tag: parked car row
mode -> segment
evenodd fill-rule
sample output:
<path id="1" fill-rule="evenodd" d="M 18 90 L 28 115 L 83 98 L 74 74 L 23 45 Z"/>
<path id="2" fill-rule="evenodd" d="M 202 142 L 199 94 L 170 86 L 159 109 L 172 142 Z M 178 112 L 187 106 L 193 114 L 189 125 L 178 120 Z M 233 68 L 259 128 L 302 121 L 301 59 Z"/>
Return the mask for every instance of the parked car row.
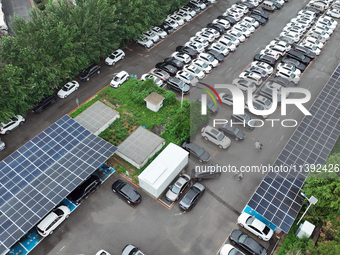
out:
<path id="1" fill-rule="evenodd" d="M 291 87 L 296 86 L 299 82 L 302 74 L 313 59 L 320 54 L 325 42 L 329 39 L 334 30 L 337 26 L 337 22 L 330 17 L 323 15 L 317 18 L 320 14 L 312 9 L 303 8 L 283 29 L 282 33 L 265 47 L 260 53 L 255 55 L 253 61 L 237 78 L 233 80 L 232 84 L 244 91 L 250 90 L 253 92 L 257 90 L 258 93 L 253 96 L 253 105 L 256 110 L 270 109 L 272 105 L 272 97 L 274 89 L 278 91 L 278 102 L 281 103 L 281 91 L 282 87 Z M 222 103 L 232 106 L 232 94 L 220 93 Z M 262 115 L 266 119 L 269 115 Z M 276 76 L 267 80 L 272 75 Z"/>

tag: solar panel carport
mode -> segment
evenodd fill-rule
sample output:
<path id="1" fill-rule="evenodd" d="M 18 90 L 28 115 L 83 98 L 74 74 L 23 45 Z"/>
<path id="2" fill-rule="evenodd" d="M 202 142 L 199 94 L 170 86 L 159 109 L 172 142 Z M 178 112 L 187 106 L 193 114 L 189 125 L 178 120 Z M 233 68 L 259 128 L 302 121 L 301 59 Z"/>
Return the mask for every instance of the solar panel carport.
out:
<path id="1" fill-rule="evenodd" d="M 0 163 L 0 254 L 6 254 L 9 248 L 14 244 L 28 231 L 33 227 L 50 211 L 91 174 L 107 160 L 117 149 L 115 146 L 96 136 L 68 116 L 66 115 L 60 119 L 9 156 Z"/>
<path id="2" fill-rule="evenodd" d="M 278 173 L 272 172 L 268 173 L 254 193 L 244 211 L 256 216 L 265 222 L 269 222 L 286 233 L 288 233 L 302 205 L 303 197 L 299 194 L 308 174 L 304 166 L 321 164 L 322 166 L 329 156 L 340 134 L 340 64 L 338 66 L 329 79 L 312 105 L 310 109 L 311 117 L 306 115 L 287 143 L 275 162 L 273 166 L 296 166 L 288 172 L 283 171 Z"/>

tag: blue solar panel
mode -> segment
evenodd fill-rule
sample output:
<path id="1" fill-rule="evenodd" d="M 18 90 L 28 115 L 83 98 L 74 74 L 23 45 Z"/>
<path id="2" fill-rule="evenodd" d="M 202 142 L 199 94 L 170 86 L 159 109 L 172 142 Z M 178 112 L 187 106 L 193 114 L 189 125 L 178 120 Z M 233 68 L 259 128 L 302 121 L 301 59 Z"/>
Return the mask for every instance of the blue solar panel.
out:
<path id="1" fill-rule="evenodd" d="M 340 97 L 338 96 L 340 89 L 340 65 L 339 65 L 326 84 L 313 104 L 310 108 L 311 116 L 306 116 L 297 128 L 281 152 L 274 164 L 275 166 L 284 165 L 289 165 L 302 166 L 305 164 L 324 164 L 339 137 L 340 131 Z M 303 185 L 308 173 L 305 168 L 298 168 L 298 171 L 291 170 L 289 173 L 277 173 L 269 172 L 264 178 L 248 203 L 248 206 L 263 216 L 277 227 L 286 233 L 288 233 L 297 215 L 301 208 L 303 199 L 300 195 L 300 191 Z"/>
<path id="2" fill-rule="evenodd" d="M 10 247 L 17 241 L 30 229 L 34 226 L 50 211 L 91 174 L 115 152 L 117 148 L 104 140 L 94 135 L 68 116 L 66 115 L 60 119 L 35 137 L 5 159 L 0 164 L 0 254 Z"/>

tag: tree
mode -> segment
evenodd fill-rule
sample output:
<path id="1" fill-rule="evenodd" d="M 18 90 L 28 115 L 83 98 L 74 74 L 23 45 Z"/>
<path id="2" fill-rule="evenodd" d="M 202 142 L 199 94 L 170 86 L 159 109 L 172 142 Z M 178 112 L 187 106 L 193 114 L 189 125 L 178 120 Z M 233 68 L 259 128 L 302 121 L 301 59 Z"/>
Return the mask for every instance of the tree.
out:
<path id="1" fill-rule="evenodd" d="M 312 221 L 318 223 L 319 220 L 326 220 L 333 219 L 340 215 L 340 175 L 339 171 L 340 153 L 330 155 L 323 167 L 318 169 L 322 172 L 318 173 L 311 173 L 306 180 L 305 185 L 303 189 L 304 194 L 308 197 L 312 196 L 312 195 L 318 199 L 318 201 L 316 205 L 311 206 L 308 212 L 308 217 L 310 217 Z M 310 172 L 312 169 L 310 167 Z"/>

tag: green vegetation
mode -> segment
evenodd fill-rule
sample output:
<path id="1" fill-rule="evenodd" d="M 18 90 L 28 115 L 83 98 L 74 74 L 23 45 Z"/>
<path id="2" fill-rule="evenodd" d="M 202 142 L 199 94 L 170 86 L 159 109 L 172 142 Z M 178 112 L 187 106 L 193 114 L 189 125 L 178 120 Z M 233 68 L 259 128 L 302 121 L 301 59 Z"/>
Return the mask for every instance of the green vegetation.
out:
<path id="1" fill-rule="evenodd" d="M 186 3 L 190 0 L 172 0 L 168 1 L 160 0 L 76 0 L 77 6 L 73 5 L 72 1 L 64 0 L 59 2 L 34 0 L 38 7 L 32 9 L 28 21 L 16 16 L 11 21 L 11 28 L 14 36 L 3 36 L 0 40 L 0 90 L 1 94 L 0 105 L 1 110 L 0 117 L 0 122 L 6 122 L 13 116 L 17 114 L 25 114 L 35 103 L 45 96 L 51 94 L 68 81 L 75 79 L 79 72 L 93 62 L 99 62 L 115 49 L 140 36 L 141 32 L 147 30 L 153 26 L 161 24 L 167 15 Z M 45 8 L 44 12 L 37 10 L 37 8 Z"/>

